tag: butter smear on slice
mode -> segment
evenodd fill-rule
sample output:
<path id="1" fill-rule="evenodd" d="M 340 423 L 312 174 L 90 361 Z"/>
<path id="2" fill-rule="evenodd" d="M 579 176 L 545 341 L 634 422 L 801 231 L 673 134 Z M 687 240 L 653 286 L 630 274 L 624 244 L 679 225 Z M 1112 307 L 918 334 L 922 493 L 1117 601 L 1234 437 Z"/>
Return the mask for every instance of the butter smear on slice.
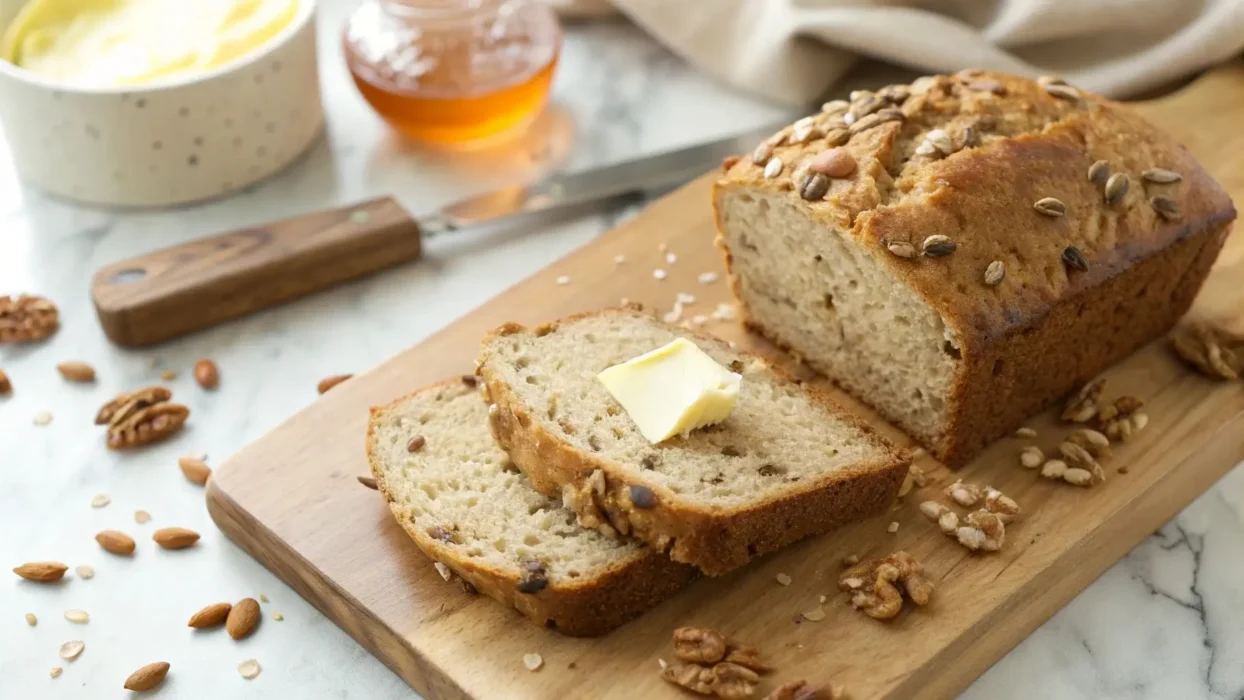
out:
<path id="1" fill-rule="evenodd" d="M 598 378 L 634 421 L 645 438 L 654 445 L 676 435 L 725 421 L 736 402 L 742 377 L 720 365 L 693 343 L 682 337 L 664 346 L 607 369 L 599 374 Z"/>

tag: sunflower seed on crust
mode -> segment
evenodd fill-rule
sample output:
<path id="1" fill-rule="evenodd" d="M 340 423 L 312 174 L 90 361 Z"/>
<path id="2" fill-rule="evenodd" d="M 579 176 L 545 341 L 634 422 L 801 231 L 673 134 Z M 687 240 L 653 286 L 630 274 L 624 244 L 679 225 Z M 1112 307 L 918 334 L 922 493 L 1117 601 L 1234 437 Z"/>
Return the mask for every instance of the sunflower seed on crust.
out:
<path id="1" fill-rule="evenodd" d="M 1126 174 L 1122 173 L 1115 173 L 1109 177 L 1106 183 L 1104 191 L 1105 202 L 1110 206 L 1114 206 L 1120 202 L 1126 194 L 1129 188 L 1130 182 Z"/>
<path id="2" fill-rule="evenodd" d="M 1074 246 L 1068 246 L 1063 251 L 1061 256 L 1063 261 L 1068 268 L 1077 270 L 1081 272 L 1087 272 L 1089 268 L 1088 260 L 1080 250 Z"/>
<path id="3" fill-rule="evenodd" d="M 1047 94 L 1062 99 L 1073 101 L 1078 101 L 1081 96 L 1080 92 L 1071 86 L 1059 83 L 1051 83 L 1043 86 Z"/>
<path id="4" fill-rule="evenodd" d="M 1147 181 L 1158 184 L 1168 184 L 1178 182 L 1182 180 L 1182 175 L 1173 171 L 1161 168 L 1150 168 L 1142 171 L 1142 178 Z"/>
<path id="5" fill-rule="evenodd" d="M 922 244 L 922 251 L 924 255 L 931 257 L 941 257 L 949 255 L 956 250 L 957 244 L 947 236 L 935 234 L 927 237 Z"/>
<path id="6" fill-rule="evenodd" d="M 1033 208 L 1038 212 L 1049 217 L 1062 217 L 1066 212 L 1066 206 L 1061 200 L 1051 197 L 1044 197 L 1033 204 Z"/>
<path id="7" fill-rule="evenodd" d="M 1089 167 L 1087 175 L 1089 182 L 1098 185 L 1104 185 L 1110 176 L 1110 171 L 1111 167 L 1109 162 L 1105 160 L 1097 160 Z"/>
<path id="8" fill-rule="evenodd" d="M 754 164 L 759 165 L 765 164 L 772 156 L 775 148 L 767 142 L 763 142 L 754 149 L 751 157 Z"/>
<path id="9" fill-rule="evenodd" d="M 813 201 L 820 200 L 828 191 L 830 182 L 828 177 L 820 173 L 812 173 L 803 184 L 799 191 L 800 196 L 806 200 Z"/>
<path id="10" fill-rule="evenodd" d="M 1168 197 L 1162 196 L 1155 196 L 1148 199 L 1151 206 L 1164 220 L 1173 221 L 1178 220 L 1183 217 L 1180 208 L 1176 202 Z"/>
<path id="11" fill-rule="evenodd" d="M 985 271 L 983 280 L 986 285 L 992 287 L 999 285 L 1003 280 L 1005 276 L 1005 264 L 1001 261 L 995 260 L 989 264 Z"/>
<path id="12" fill-rule="evenodd" d="M 915 258 L 918 253 L 914 245 L 905 241 L 891 241 L 885 243 L 887 250 L 892 254 L 900 258 L 908 259 Z"/>

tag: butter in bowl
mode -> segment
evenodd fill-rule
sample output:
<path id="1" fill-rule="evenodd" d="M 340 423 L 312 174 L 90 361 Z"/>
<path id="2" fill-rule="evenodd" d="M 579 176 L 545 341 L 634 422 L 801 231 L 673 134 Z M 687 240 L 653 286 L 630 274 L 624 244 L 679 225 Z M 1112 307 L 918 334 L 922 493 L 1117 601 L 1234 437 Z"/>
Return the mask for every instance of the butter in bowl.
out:
<path id="1" fill-rule="evenodd" d="M 31 0 L 0 6 L 0 120 L 18 173 L 27 183 L 60 197 L 107 206 L 165 206 L 212 198 L 245 187 L 285 167 L 309 146 L 323 127 L 316 54 L 314 0 Z"/>

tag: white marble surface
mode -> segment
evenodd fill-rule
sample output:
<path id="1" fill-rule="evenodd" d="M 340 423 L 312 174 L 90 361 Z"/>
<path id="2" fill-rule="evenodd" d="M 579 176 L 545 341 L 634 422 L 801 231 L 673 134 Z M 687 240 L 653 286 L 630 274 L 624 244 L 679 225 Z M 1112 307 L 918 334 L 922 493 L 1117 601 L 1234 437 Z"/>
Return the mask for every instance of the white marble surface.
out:
<path id="1" fill-rule="evenodd" d="M 311 402 L 318 378 L 373 366 L 609 227 L 624 211 L 601 214 L 540 231 L 434 240 L 425 261 L 148 351 L 125 351 L 105 342 L 86 294 L 90 273 L 102 264 L 201 235 L 384 193 L 395 193 L 412 211 L 423 211 L 467 193 L 533 176 L 543 167 L 585 167 L 732 133 L 778 119 L 783 110 L 731 93 L 688 70 L 679 60 L 622 24 L 576 26 L 569 31 L 549 132 L 573 126 L 573 140 L 553 139 L 551 163 L 530 157 L 544 146 L 487 150 L 454 159 L 404 146 L 391 136 L 355 93 L 335 50 L 344 5 L 326 2 L 321 27 L 322 69 L 329 123 L 327 138 L 289 172 L 229 199 L 183 210 L 121 214 L 74 207 L 19 187 L 0 143 L 0 292 L 46 293 L 60 305 L 64 327 L 50 342 L 31 348 L 0 347 L 0 364 L 16 385 L 15 395 L 0 402 L 0 564 L 48 559 L 95 566 L 96 577 L 43 587 L 11 579 L 0 586 L 0 698 L 124 698 L 121 686 L 128 673 L 153 660 L 168 660 L 174 668 L 157 698 L 414 698 L 406 684 L 215 530 L 202 504 L 202 490 L 186 482 L 175 465 L 176 456 L 196 451 L 223 458 Z M 967 698 L 1240 698 L 1244 691 L 1244 472 L 1239 468 L 1132 553 L 971 686 Z M 101 434 L 89 424 L 97 406 L 116 392 L 153 380 L 163 368 L 182 372 L 171 387 L 194 410 L 192 424 L 178 440 L 122 457 L 103 449 Z M 261 632 L 238 645 L 220 633 L 198 634 L 183 624 L 203 604 L 262 594 L 270 598 Z M 151 530 L 168 525 L 187 526 L 204 534 L 196 550 L 161 552 L 149 540 Z M 108 527 L 132 532 L 140 546 L 132 560 L 100 551 L 92 534 Z M 52 367 L 69 358 L 89 361 L 99 369 L 99 383 L 87 387 L 64 384 Z M 188 368 L 200 357 L 214 357 L 222 368 L 222 389 L 206 394 L 193 385 Z M 85 652 L 74 662 L 61 662 L 55 650 L 70 638 L 86 641 Z M 246 658 L 257 658 L 265 670 L 257 680 L 243 681 L 235 667 Z M 91 623 L 77 627 L 61 617 L 69 607 L 90 611 Z M 111 505 L 93 510 L 89 503 L 97 492 L 111 495 Z M 51 426 L 31 424 L 40 410 L 54 413 Z M 134 524 L 134 509 L 151 511 L 152 523 Z M 35 629 L 21 621 L 27 611 L 39 615 Z M 53 665 L 66 667 L 61 678 L 48 679 Z"/>

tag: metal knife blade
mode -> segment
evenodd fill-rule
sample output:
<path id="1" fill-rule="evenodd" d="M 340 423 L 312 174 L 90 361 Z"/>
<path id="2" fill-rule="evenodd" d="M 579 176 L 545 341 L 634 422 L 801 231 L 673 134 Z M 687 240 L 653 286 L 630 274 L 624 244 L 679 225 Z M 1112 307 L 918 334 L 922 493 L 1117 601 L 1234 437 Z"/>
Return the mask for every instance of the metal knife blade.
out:
<path id="1" fill-rule="evenodd" d="M 734 136 L 603 167 L 557 175 L 532 185 L 509 187 L 475 196 L 450 204 L 433 213 L 417 217 L 422 234 L 426 237 L 478 224 L 542 215 L 550 217 L 574 208 L 593 205 L 645 191 L 658 191 L 683 184 L 718 166 L 726 156 L 751 152 L 756 144 L 790 122 L 784 121 Z"/>

